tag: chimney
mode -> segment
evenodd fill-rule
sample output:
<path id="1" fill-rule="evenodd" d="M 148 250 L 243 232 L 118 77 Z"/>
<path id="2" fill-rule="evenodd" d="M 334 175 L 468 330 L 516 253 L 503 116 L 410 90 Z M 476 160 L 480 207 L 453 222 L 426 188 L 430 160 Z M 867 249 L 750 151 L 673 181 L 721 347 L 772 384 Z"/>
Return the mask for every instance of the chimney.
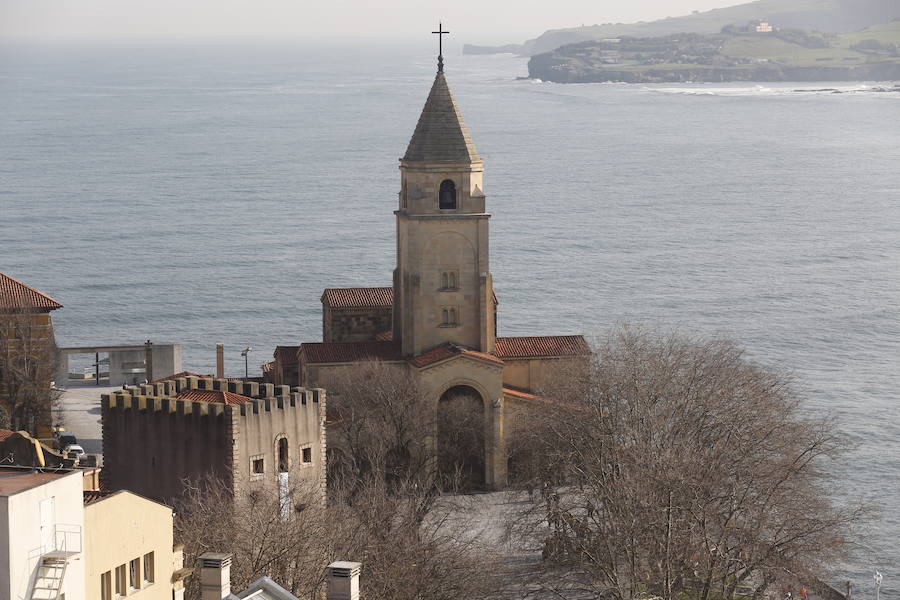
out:
<path id="1" fill-rule="evenodd" d="M 327 600 L 359 600 L 359 576 L 361 569 L 361 563 L 341 561 L 337 561 L 330 564 L 327 568 L 328 579 Z"/>
<path id="2" fill-rule="evenodd" d="M 145 377 L 147 382 L 151 382 L 154 381 L 153 370 L 153 366 L 152 343 L 149 339 L 145 343 Z"/>
<path id="3" fill-rule="evenodd" d="M 227 554 L 207 552 L 199 556 L 200 566 L 201 600 L 222 600 L 230 594 L 230 567 L 233 555 Z"/>
<path id="4" fill-rule="evenodd" d="M 224 345 L 219 342 L 216 346 L 216 379 L 224 379 Z"/>

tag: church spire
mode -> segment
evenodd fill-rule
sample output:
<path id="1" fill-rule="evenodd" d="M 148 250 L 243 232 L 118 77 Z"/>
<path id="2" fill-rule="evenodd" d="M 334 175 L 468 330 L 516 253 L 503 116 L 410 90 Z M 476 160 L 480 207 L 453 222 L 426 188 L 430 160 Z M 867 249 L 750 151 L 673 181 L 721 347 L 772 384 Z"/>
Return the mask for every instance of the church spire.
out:
<path id="1" fill-rule="evenodd" d="M 443 71 L 439 70 L 404 156 L 401 160 L 416 162 L 443 162 L 472 164 L 481 161 L 458 107 L 451 93 Z"/>

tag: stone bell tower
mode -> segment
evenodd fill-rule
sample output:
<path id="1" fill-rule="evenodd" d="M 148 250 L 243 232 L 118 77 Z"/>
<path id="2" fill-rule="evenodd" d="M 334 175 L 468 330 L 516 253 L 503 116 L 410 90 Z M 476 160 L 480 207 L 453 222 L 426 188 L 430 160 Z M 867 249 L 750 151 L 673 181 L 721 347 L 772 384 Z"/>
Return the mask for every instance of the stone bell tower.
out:
<path id="1" fill-rule="evenodd" d="M 394 297 L 393 338 L 401 341 L 403 355 L 416 355 L 447 341 L 488 353 L 493 352 L 495 344 L 495 303 L 489 264 L 489 215 L 486 210 L 483 188 L 483 165 L 448 86 L 441 56 L 436 77 L 406 152 L 400 160 L 401 187 L 397 217 L 397 263 L 393 281 Z"/>

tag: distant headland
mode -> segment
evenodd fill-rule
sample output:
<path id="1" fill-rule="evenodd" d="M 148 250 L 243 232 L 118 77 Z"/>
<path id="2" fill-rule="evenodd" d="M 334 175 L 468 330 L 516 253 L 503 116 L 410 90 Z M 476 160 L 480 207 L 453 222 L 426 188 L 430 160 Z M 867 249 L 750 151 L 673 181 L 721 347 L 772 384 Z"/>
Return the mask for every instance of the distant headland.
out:
<path id="1" fill-rule="evenodd" d="M 745 4 L 650 22 L 605 24 L 547 31 L 539 37 L 522 43 L 494 47 L 465 45 L 464 54 L 512 53 L 531 57 L 528 65 L 530 78 L 563 83 L 590 82 L 628 82 L 635 83 L 684 82 L 873 81 L 900 80 L 900 5 L 894 0 L 759 0 Z"/>
<path id="2" fill-rule="evenodd" d="M 610 82 L 645 83 L 678 82 L 768 82 L 885 81 L 900 80 L 900 19 L 851 34 L 837 34 L 778 29 L 766 21 L 752 23 L 742 28 L 731 26 L 716 35 L 680 34 L 656 38 L 617 38 L 566 45 L 551 52 L 532 56 L 528 64 L 529 78 L 561 83 Z"/>

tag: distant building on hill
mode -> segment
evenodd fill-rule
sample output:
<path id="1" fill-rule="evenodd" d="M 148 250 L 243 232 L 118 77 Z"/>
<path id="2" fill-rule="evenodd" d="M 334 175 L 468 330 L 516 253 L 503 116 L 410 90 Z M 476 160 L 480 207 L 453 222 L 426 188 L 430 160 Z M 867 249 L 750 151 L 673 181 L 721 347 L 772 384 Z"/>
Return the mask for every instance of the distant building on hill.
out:
<path id="1" fill-rule="evenodd" d="M 774 30 L 773 26 L 767 21 L 763 20 L 756 23 L 755 28 L 756 33 L 772 33 Z"/>
<path id="2" fill-rule="evenodd" d="M 128 489 L 153 499 L 168 502 L 183 496 L 185 480 L 197 480 L 208 475 L 220 478 L 235 495 L 261 486 L 285 495 L 302 486 L 325 490 L 325 391 L 320 389 L 305 389 L 222 379 L 190 377 L 176 378 L 129 388 L 102 397 L 102 427 L 105 482 L 110 490 Z"/>

